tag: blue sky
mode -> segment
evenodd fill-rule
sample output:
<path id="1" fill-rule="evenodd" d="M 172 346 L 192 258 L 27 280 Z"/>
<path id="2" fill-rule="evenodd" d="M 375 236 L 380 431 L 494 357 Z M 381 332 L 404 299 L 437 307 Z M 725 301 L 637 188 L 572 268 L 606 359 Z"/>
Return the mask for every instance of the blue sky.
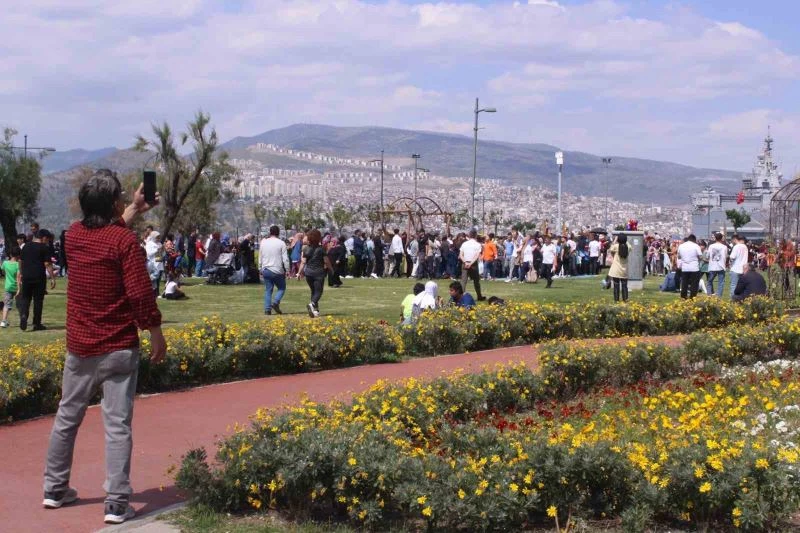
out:
<path id="1" fill-rule="evenodd" d="M 0 18 L 2 62 L 0 66 L 0 123 L 29 134 L 31 142 L 65 149 L 131 145 L 135 134 L 148 131 L 150 122 L 185 123 L 199 107 L 210 112 L 222 139 L 257 133 L 302 121 L 342 125 L 376 125 L 470 134 L 474 97 L 499 112 L 482 118 L 483 138 L 519 142 L 541 142 L 602 155 L 642 157 L 744 171 L 749 168 L 769 124 L 786 174 L 793 174 L 800 164 L 798 94 L 800 71 L 800 40 L 794 38 L 793 21 L 800 19 L 800 2 L 748 2 L 740 0 L 694 2 L 545 0 L 494 2 L 364 2 L 349 0 L 274 2 L 270 1 L 150 0 L 122 3 L 99 0 L 28 0 Z"/>

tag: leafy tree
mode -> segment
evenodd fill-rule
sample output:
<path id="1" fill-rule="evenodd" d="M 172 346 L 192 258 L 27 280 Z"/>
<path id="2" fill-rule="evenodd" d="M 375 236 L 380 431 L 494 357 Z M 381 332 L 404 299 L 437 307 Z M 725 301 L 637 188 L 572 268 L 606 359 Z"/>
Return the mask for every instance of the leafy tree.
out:
<path id="1" fill-rule="evenodd" d="M 162 235 L 166 235 L 178 221 L 198 225 L 194 217 L 210 210 L 215 202 L 223 198 L 223 184 L 235 178 L 236 170 L 229 164 L 227 153 L 219 151 L 217 133 L 212 126 L 209 132 L 210 116 L 198 110 L 193 121 L 187 125 L 187 131 L 179 136 L 179 145 L 183 148 L 191 139 L 192 151 L 190 157 L 184 157 L 179 154 L 172 130 L 167 123 L 152 126 L 154 138 L 149 140 L 139 134 L 133 149 L 141 151 L 154 150 L 156 164 L 162 169 L 161 205 L 161 219 L 159 224 Z M 192 212 L 182 221 L 177 219 L 184 208 Z"/>
<path id="2" fill-rule="evenodd" d="M 41 186 L 41 165 L 35 158 L 27 157 L 21 157 L 12 150 L 13 138 L 17 132 L 7 127 L 3 133 L 3 139 L 0 143 L 0 192 L 0 223 L 3 231 L 5 242 L 9 244 L 15 242 L 17 231 L 16 225 L 19 218 L 23 217 L 32 218 L 37 215 L 37 201 Z"/>
<path id="3" fill-rule="evenodd" d="M 321 210 L 313 199 L 308 201 L 299 203 L 291 207 L 285 211 L 285 229 L 293 228 L 295 229 L 304 228 L 320 228 L 325 225 L 325 221 L 319 214 Z"/>
<path id="4" fill-rule="evenodd" d="M 751 221 L 751 217 L 748 213 L 743 210 L 730 209 L 725 211 L 726 217 L 731 223 L 734 228 L 734 232 L 738 232 L 738 229 L 744 226 Z"/>
<path id="5" fill-rule="evenodd" d="M 346 226 L 350 224 L 354 221 L 356 212 L 340 204 L 336 204 L 326 215 L 326 217 L 330 222 L 335 230 L 341 231 Z"/>
<path id="6" fill-rule="evenodd" d="M 255 203 L 252 207 L 252 213 L 257 225 L 258 236 L 259 238 L 262 231 L 262 226 L 263 222 L 266 218 L 268 213 L 266 207 L 259 203 Z"/>

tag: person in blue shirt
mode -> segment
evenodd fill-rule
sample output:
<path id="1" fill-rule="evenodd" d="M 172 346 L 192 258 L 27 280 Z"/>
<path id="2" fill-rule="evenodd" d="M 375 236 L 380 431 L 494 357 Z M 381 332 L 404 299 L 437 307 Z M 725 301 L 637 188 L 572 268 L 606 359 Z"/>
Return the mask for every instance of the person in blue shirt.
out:
<path id="1" fill-rule="evenodd" d="M 449 290 L 451 298 L 451 303 L 457 306 L 467 309 L 473 308 L 476 304 L 475 300 L 469 293 L 465 293 L 460 281 L 454 281 L 449 286 Z"/>

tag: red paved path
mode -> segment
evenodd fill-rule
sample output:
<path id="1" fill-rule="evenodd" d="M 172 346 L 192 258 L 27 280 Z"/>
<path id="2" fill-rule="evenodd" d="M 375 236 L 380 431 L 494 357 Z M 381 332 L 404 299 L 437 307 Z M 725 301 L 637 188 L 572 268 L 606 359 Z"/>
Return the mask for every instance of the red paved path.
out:
<path id="1" fill-rule="evenodd" d="M 410 377 L 435 377 L 454 370 L 477 371 L 488 364 L 522 361 L 535 367 L 537 350 L 530 346 L 406 361 L 396 364 L 375 365 L 288 376 L 282 376 L 213 386 L 138 398 L 135 405 L 132 480 L 135 493 L 132 501 L 139 514 L 148 513 L 181 501 L 168 470 L 190 448 L 205 446 L 213 455 L 213 445 L 236 422 L 244 423 L 260 407 L 276 407 L 297 401 L 304 392 L 314 401 L 324 401 L 362 391 L 379 379 L 395 380 Z M 103 528 L 104 439 L 100 410 L 93 406 L 88 411 L 77 439 L 71 485 L 78 489 L 81 499 L 78 503 L 58 510 L 44 510 L 41 506 L 43 465 L 53 416 L 0 427 L 0 532 L 87 532 Z"/>

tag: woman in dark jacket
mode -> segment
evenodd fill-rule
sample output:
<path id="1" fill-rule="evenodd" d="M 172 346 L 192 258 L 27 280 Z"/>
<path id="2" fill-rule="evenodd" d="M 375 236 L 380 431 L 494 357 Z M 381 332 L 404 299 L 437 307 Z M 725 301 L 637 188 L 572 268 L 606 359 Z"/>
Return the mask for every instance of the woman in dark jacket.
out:
<path id="1" fill-rule="evenodd" d="M 344 271 L 345 261 L 345 248 L 336 238 L 332 238 L 328 246 L 327 255 L 332 268 L 328 273 L 328 283 L 329 287 L 339 288 L 342 284 L 341 277 Z"/>

